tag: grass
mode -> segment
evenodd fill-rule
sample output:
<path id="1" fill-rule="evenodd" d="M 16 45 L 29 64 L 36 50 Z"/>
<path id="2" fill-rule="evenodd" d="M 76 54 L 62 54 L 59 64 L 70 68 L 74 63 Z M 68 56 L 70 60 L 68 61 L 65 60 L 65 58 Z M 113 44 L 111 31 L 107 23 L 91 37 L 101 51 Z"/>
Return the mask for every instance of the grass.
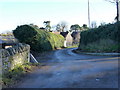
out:
<path id="1" fill-rule="evenodd" d="M 80 48 L 79 49 L 84 52 L 93 52 L 97 53 L 97 52 L 101 53 L 108 52 L 119 52 L 120 48 L 120 44 L 119 44 L 116 42 L 112 40 L 108 39 L 103 39 L 101 40 L 96 42 L 90 43 L 86 45 L 80 45 Z"/>
<path id="2" fill-rule="evenodd" d="M 36 64 L 29 63 L 25 64 L 15 68 L 16 69 L 11 70 L 3 75 L 2 76 L 2 82 L 3 88 L 10 87 L 18 82 L 27 74 L 31 72 L 32 72 L 33 68 L 38 66 L 40 64 Z"/>
<path id="3" fill-rule="evenodd" d="M 66 47 L 67 48 L 78 48 L 79 45 L 74 45 Z"/>

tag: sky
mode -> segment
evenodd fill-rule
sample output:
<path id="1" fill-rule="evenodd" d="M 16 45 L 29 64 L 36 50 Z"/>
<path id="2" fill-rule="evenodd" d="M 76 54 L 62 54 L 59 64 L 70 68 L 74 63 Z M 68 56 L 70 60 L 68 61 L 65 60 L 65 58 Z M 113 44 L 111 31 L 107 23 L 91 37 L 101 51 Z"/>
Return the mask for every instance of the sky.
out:
<path id="1" fill-rule="evenodd" d="M 55 26 L 56 25 L 60 22 L 63 21 L 67 22 L 68 26 L 70 27 L 71 25 L 78 24 L 81 26 L 84 24 L 88 24 L 88 4 L 87 2 L 88 0 L 0 0 L 0 33 L 13 30 L 18 26 L 26 24 L 30 24 L 32 23 L 39 26 L 40 27 L 44 27 L 43 21 L 51 21 L 51 26 Z M 90 3 L 90 16 L 91 22 L 94 21 L 99 25 L 102 22 L 111 23 L 113 22 L 115 17 L 116 17 L 116 5 L 105 0 L 89 0 Z"/>

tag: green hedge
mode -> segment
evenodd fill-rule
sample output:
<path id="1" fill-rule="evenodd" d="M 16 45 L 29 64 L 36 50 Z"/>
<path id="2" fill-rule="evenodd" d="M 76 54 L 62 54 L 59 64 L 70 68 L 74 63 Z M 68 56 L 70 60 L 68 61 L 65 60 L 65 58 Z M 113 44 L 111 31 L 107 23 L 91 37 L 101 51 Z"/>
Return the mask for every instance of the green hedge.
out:
<path id="1" fill-rule="evenodd" d="M 27 25 L 20 25 L 22 26 L 18 26 L 15 30 L 13 30 L 14 37 L 15 36 L 20 42 L 29 44 L 30 45 L 32 50 L 35 51 L 41 52 L 50 50 L 54 50 L 54 49 L 63 47 L 64 41 L 64 37 L 60 35 L 53 34 L 53 33 L 42 30 L 39 29 L 33 26 Z"/>
<path id="2" fill-rule="evenodd" d="M 96 42 L 96 46 L 97 44 L 98 46 L 96 47 L 99 47 L 100 46 L 101 48 L 100 44 L 101 42 L 100 43 L 101 40 L 106 41 L 104 40 L 108 41 L 106 40 L 111 40 L 116 43 L 113 43 L 118 47 L 118 46 L 120 43 L 120 22 L 118 22 L 114 24 L 107 24 L 103 26 L 98 26 L 100 27 L 92 29 L 85 31 L 81 32 L 81 35 L 79 47 L 78 49 L 85 50 L 86 47 L 90 46 L 90 44 L 94 46 Z M 107 46 L 104 48 L 109 48 Z M 105 45 L 103 44 L 101 44 L 101 45 Z M 120 50 L 120 48 L 118 48 L 119 50 Z M 99 45 L 98 44 L 97 43 L 99 43 Z"/>
<path id="3" fill-rule="evenodd" d="M 85 31 L 81 32 L 81 35 L 80 44 L 82 44 L 86 45 L 93 42 L 98 41 L 102 39 L 111 39 L 118 42 L 119 41 L 120 41 L 119 37 L 120 39 L 120 22 L 113 24 L 109 24 L 102 26 L 98 26 L 100 27 L 92 29 Z"/>

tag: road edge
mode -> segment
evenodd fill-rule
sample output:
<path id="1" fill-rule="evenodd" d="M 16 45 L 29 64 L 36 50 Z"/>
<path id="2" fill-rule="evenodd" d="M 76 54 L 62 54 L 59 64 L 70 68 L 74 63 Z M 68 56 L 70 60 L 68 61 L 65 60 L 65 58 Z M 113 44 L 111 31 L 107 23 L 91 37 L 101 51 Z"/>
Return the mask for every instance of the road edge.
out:
<path id="1" fill-rule="evenodd" d="M 86 52 L 82 52 L 76 49 L 72 50 L 73 53 L 80 54 L 92 55 L 105 56 L 120 56 L 120 53 L 94 53 Z"/>

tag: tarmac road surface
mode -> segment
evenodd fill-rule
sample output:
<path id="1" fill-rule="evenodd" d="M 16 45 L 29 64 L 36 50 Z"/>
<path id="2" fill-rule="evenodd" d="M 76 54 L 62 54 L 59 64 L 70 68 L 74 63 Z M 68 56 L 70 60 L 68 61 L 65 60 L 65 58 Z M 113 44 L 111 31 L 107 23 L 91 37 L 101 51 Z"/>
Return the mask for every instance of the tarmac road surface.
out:
<path id="1" fill-rule="evenodd" d="M 38 54 L 37 56 L 36 54 L 36 59 L 44 64 L 41 68 L 36 70 L 27 77 L 20 83 L 15 87 L 18 88 L 118 88 L 118 63 L 119 57 L 117 56 L 96 56 L 92 55 L 76 54 L 71 51 L 75 48 L 71 48 L 69 49 L 63 49 L 45 53 L 44 57 Z"/>

